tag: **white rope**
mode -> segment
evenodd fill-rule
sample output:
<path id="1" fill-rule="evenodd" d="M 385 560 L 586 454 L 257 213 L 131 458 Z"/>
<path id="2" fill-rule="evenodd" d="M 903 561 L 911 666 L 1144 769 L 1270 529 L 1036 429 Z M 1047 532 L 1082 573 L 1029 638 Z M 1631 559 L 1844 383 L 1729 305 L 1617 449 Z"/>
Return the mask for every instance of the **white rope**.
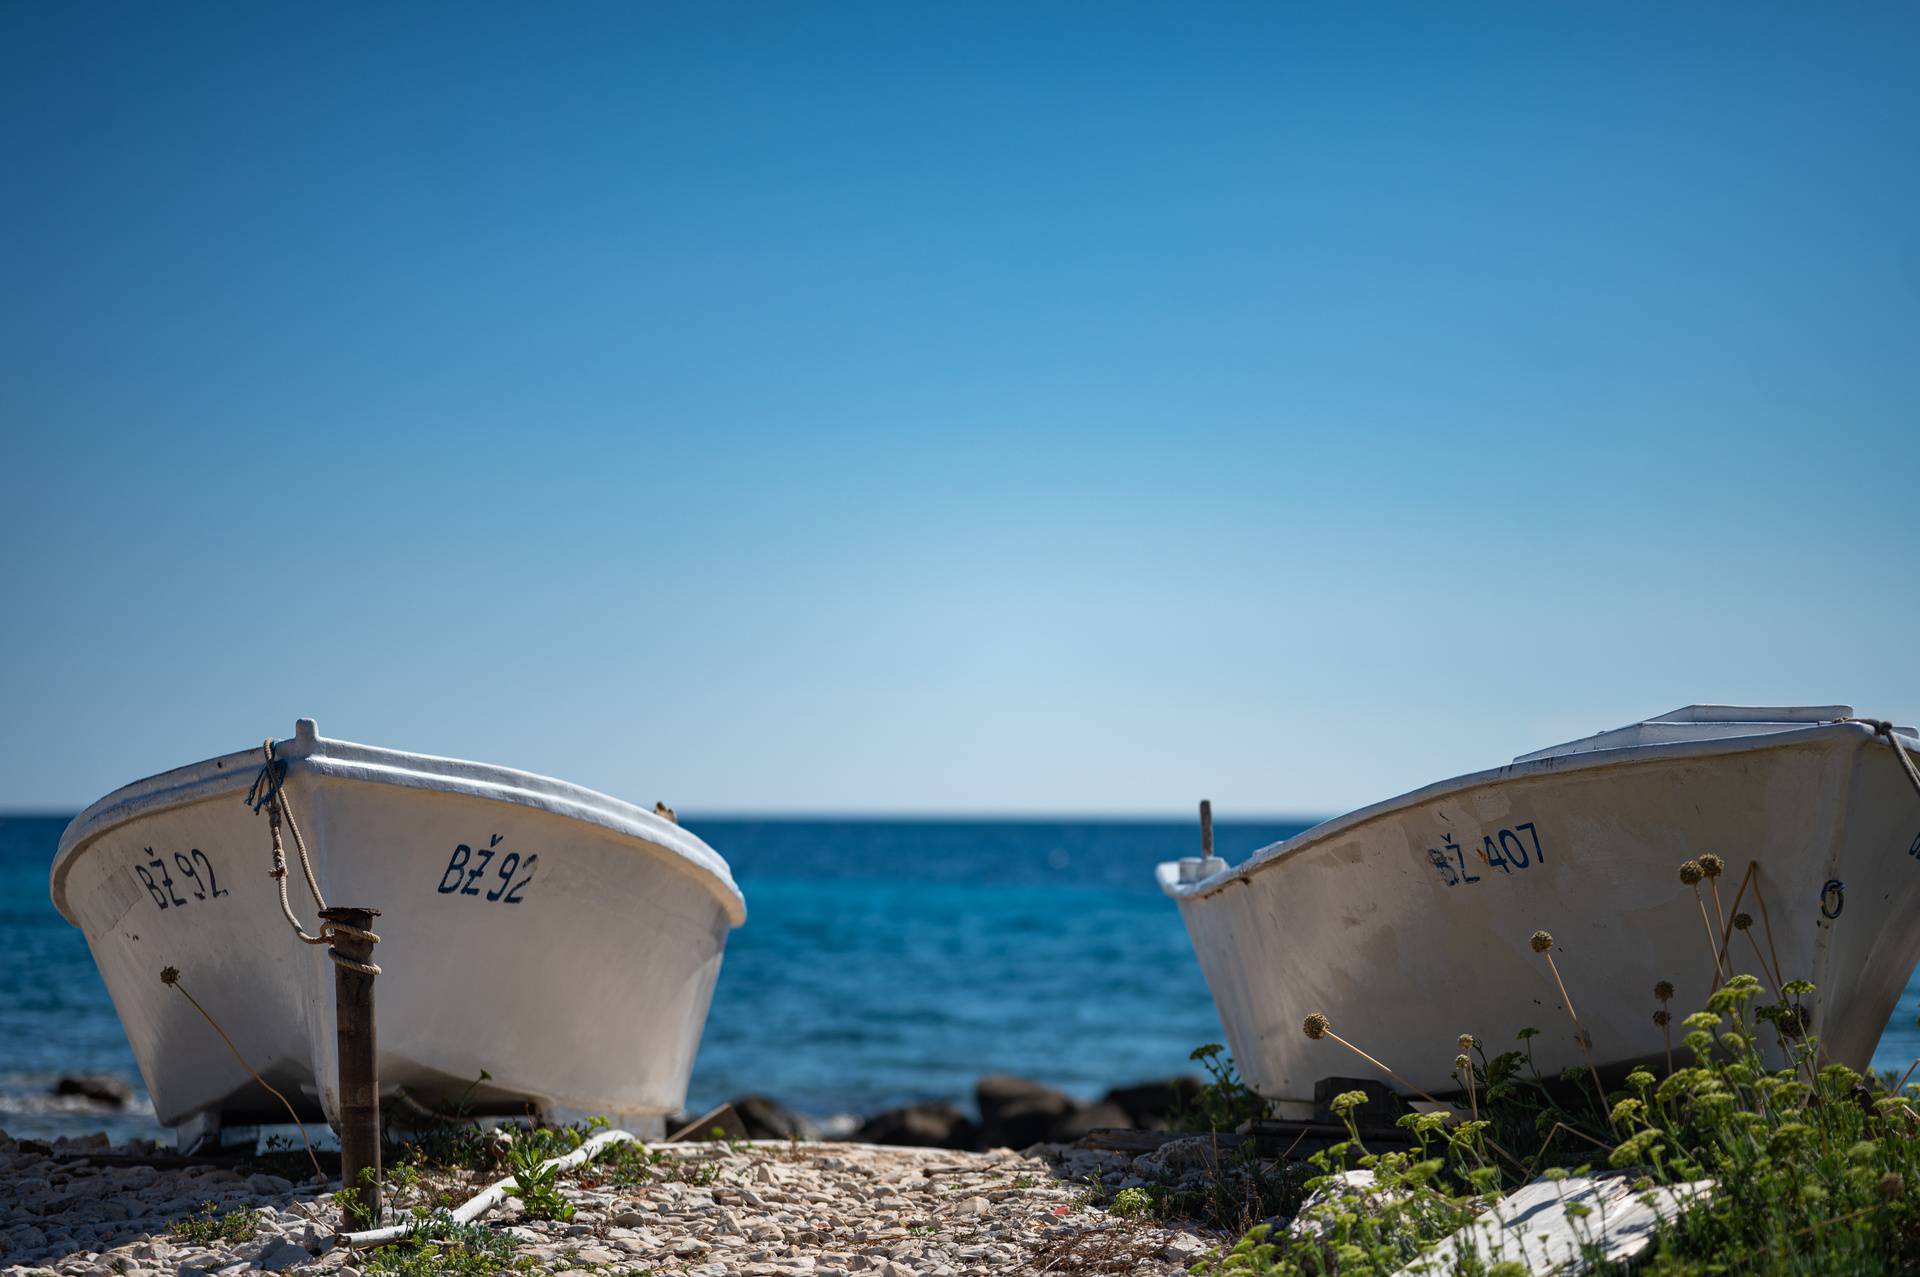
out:
<path id="1" fill-rule="evenodd" d="M 626 1130 L 614 1129 L 602 1132 L 587 1140 L 574 1152 L 542 1162 L 537 1172 L 568 1169 L 586 1162 L 615 1144 L 641 1141 Z M 460 1224 L 470 1223 L 502 1203 L 516 1188 L 516 1178 L 510 1177 L 498 1181 L 451 1213 L 453 1221 Z M 338 1244 L 355 1248 L 372 1247 L 400 1240 L 420 1227 L 422 1221 L 414 1220 L 407 1223 L 340 1235 L 335 1239 Z"/>

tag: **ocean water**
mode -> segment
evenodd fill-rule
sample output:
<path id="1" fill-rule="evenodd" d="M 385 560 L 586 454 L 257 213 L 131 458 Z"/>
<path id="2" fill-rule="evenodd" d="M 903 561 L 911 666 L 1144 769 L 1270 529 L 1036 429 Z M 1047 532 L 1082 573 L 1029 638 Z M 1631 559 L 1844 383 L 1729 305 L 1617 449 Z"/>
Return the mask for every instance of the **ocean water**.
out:
<path id="1" fill-rule="evenodd" d="M 1198 851 L 1195 824 L 1097 821 L 705 820 L 690 816 L 684 822 L 727 857 L 748 900 L 749 922 L 731 938 L 687 1100 L 692 1109 L 757 1090 L 815 1116 L 866 1112 L 927 1098 L 969 1105 L 974 1079 L 994 1070 L 1019 1073 L 1090 1099 L 1116 1084 L 1190 1071 L 1189 1050 L 1222 1037 L 1219 1023 L 1177 911 L 1154 887 L 1152 869 L 1160 860 Z M 47 870 L 66 817 L 0 818 L 0 1129 L 40 1137 L 107 1129 L 117 1137 L 162 1135 L 143 1096 L 121 1115 L 51 1102 L 45 1093 L 61 1072 L 110 1073 L 140 1087 L 134 1060 L 81 935 L 60 918 L 47 897 Z M 1910 982 L 1876 1055 L 1875 1066 L 1903 1070 L 1920 1052 L 1920 985 Z M 1299 823 L 1216 824 L 1216 849 L 1233 862 L 1304 827 Z"/>

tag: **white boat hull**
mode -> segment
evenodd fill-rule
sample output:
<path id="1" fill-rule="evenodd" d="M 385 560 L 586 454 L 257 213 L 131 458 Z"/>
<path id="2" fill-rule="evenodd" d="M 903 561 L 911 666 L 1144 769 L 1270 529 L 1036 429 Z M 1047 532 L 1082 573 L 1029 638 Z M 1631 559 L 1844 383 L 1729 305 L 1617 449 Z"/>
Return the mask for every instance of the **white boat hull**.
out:
<path id="1" fill-rule="evenodd" d="M 1671 981 L 1675 1063 L 1688 1063 L 1680 1019 L 1705 1005 L 1714 978 L 1713 954 L 1693 892 L 1677 879 L 1681 862 L 1712 851 L 1728 864 L 1718 888 L 1727 909 L 1749 863 L 1755 861 L 1784 978 L 1814 981 L 1813 1023 L 1827 1059 L 1864 1069 L 1920 953 L 1920 801 L 1888 742 L 1854 721 L 1752 735 L 1547 756 L 1440 784 L 1325 824 L 1231 869 L 1183 883 L 1178 864 L 1161 866 L 1162 887 L 1179 902 L 1241 1072 L 1255 1092 L 1275 1100 L 1310 1101 L 1320 1079 L 1371 1075 L 1371 1067 L 1330 1039 L 1309 1040 L 1302 1021 L 1322 1012 L 1342 1038 L 1381 1059 L 1415 1087 L 1436 1094 L 1458 1091 L 1453 1062 L 1461 1033 L 1479 1036 L 1489 1055 L 1514 1048 L 1521 1029 L 1540 1029 L 1530 1048 L 1545 1076 L 1584 1062 L 1552 973 L 1528 942 L 1538 929 L 1552 933 L 1557 965 L 1601 1065 L 1665 1060 L 1667 1040 L 1653 1019 L 1656 982 Z M 1764 971 L 1747 939 L 1737 936 L 1730 958 L 1738 971 Z M 1768 946 L 1752 893 L 1740 907 L 1757 919 L 1750 936 Z"/>
<path id="2" fill-rule="evenodd" d="M 646 1129 L 681 1106 L 729 929 L 744 920 L 744 906 L 722 860 L 689 832 L 624 803 L 527 773 L 321 740 L 304 729 L 278 751 L 290 763 L 285 792 L 308 843 L 320 889 L 330 905 L 376 908 L 378 1070 L 383 1096 L 404 1110 L 599 1112 Z M 335 1116 L 334 968 L 323 948 L 300 943 L 282 914 L 270 868 L 269 823 L 242 800 L 260 765 L 257 750 L 180 769 L 113 794 L 72 823 L 53 868 L 53 900 L 83 930 L 130 1039 L 160 1121 L 199 1134 L 224 1124 L 286 1120 L 283 1110 L 186 999 L 159 978 L 170 967 L 258 1073 L 308 1114 Z M 311 932 L 318 923 L 297 863 L 288 879 L 291 901 Z"/>

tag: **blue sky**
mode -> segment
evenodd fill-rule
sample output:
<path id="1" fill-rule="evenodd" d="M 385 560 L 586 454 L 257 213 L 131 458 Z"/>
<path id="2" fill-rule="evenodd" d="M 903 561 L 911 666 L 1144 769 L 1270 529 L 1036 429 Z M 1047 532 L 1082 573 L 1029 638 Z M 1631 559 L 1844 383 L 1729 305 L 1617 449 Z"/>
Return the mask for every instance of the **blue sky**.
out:
<path id="1" fill-rule="evenodd" d="M 1828 703 L 1918 719 L 1920 299 L 1920 10 L 1908 5 L 889 5 L 0 7 L 0 586 L 0 808 L 71 809 L 138 775 L 287 732 L 306 713 L 329 735 L 520 765 L 684 811 L 1185 812 L 1203 794 L 1231 813 L 1327 813 L 1694 700 Z"/>

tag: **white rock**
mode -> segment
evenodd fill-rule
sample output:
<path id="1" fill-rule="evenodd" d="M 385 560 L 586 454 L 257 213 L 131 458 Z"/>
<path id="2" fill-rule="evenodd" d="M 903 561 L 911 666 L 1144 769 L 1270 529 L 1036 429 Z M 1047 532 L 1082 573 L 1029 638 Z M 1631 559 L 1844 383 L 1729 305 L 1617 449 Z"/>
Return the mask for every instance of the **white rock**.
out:
<path id="1" fill-rule="evenodd" d="M 270 1243 L 261 1253 L 258 1260 L 259 1267 L 264 1270 L 279 1271 L 307 1262 L 311 1257 L 305 1247 L 290 1241 L 281 1240 Z"/>
<path id="2" fill-rule="evenodd" d="M 1452 1273 L 1461 1257 L 1471 1252 L 1485 1265 L 1510 1259 L 1528 1263 L 1530 1272 L 1572 1277 L 1593 1267 L 1585 1258 L 1589 1245 L 1597 1247 L 1604 1263 L 1628 1262 L 1651 1245 L 1656 1228 L 1708 1199 L 1717 1189 L 1715 1181 L 1707 1180 L 1635 1193 L 1630 1175 L 1610 1174 L 1536 1180 L 1515 1191 L 1403 1269 L 1395 1277 Z"/>

